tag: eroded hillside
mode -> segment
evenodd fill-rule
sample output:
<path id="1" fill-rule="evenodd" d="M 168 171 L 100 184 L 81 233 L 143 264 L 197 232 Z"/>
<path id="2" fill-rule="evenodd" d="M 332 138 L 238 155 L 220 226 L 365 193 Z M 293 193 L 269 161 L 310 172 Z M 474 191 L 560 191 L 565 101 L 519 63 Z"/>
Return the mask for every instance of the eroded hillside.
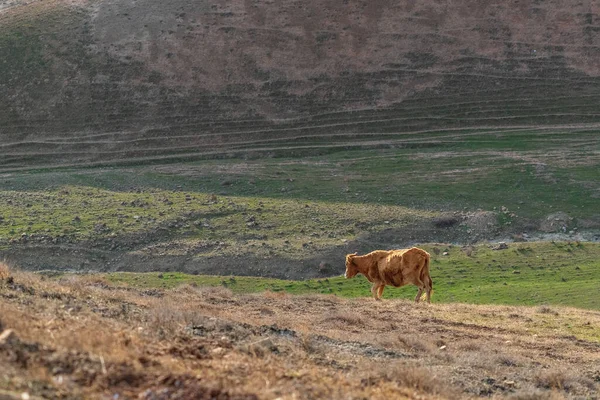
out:
<path id="1" fill-rule="evenodd" d="M 57 165 L 147 161 L 160 159 L 183 160 L 204 157 L 306 154 L 340 148 L 432 145 L 429 133 L 461 134 L 463 128 L 487 129 L 492 134 L 507 129 L 534 129 L 541 137 L 568 130 L 585 133 L 598 128 L 598 114 L 600 45 L 598 5 L 592 2 L 547 1 L 498 3 L 489 1 L 414 2 L 374 1 L 233 1 L 223 6 L 204 1 L 36 0 L 3 2 L 0 8 L 0 85 L 4 100 L 0 101 L 1 170 Z"/>

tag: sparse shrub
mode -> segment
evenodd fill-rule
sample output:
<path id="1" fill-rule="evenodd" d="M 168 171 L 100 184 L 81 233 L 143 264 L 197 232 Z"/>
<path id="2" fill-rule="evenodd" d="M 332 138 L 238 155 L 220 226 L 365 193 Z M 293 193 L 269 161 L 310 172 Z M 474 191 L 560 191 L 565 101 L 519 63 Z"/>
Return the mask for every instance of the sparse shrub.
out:
<path id="1" fill-rule="evenodd" d="M 173 289 L 174 293 L 186 294 L 203 297 L 220 298 L 229 299 L 233 297 L 233 292 L 229 288 L 221 286 L 196 286 L 189 284 L 183 284 Z"/>
<path id="2" fill-rule="evenodd" d="M 172 291 L 173 293 L 194 295 L 198 293 L 198 291 L 199 287 L 191 285 L 192 284 L 182 284 L 173 288 Z"/>
<path id="3" fill-rule="evenodd" d="M 348 311 L 337 311 L 327 315 L 323 318 L 323 322 L 327 322 L 342 323 L 347 325 L 362 326 L 364 325 L 364 319 L 359 315 L 355 313 Z"/>
<path id="4" fill-rule="evenodd" d="M 196 288 L 196 291 L 200 294 L 206 296 L 222 298 L 229 299 L 233 297 L 233 293 L 231 289 L 223 287 L 217 287 L 205 286 Z"/>
<path id="5" fill-rule="evenodd" d="M 474 340 L 471 340 L 464 343 L 458 344 L 457 348 L 464 351 L 479 351 L 481 348 L 481 344 Z"/>
<path id="6" fill-rule="evenodd" d="M 6 263 L 2 262 L 0 262 L 0 280 L 7 280 L 10 276 L 10 268 Z"/>
<path id="7" fill-rule="evenodd" d="M 308 354 L 318 354 L 322 352 L 322 347 L 317 340 L 313 334 L 303 333 L 300 337 L 300 345 L 304 351 Z"/>
<path id="8" fill-rule="evenodd" d="M 332 296 L 325 294 L 309 293 L 302 296 L 305 299 L 309 301 L 318 302 L 322 304 L 333 305 L 339 304 L 342 300 L 338 297 Z"/>
<path id="9" fill-rule="evenodd" d="M 86 285 L 84 281 L 80 276 L 67 276 L 59 279 L 58 283 L 62 290 L 72 294 L 81 296 L 86 290 Z"/>
<path id="10" fill-rule="evenodd" d="M 540 388 L 559 390 L 563 390 L 567 391 L 573 387 L 574 383 L 574 379 L 569 373 L 562 370 L 549 370 L 540 372 L 535 378 L 536 386 Z"/>
<path id="11" fill-rule="evenodd" d="M 402 365 L 395 365 L 397 366 L 386 367 L 386 369 L 376 368 L 376 371 L 365 379 L 365 382 L 375 386 L 378 381 L 382 381 L 395 382 L 401 387 L 413 389 L 424 393 L 435 394 L 443 393 L 450 398 L 457 398 L 451 394 L 455 391 L 445 383 L 437 379 L 430 370 L 421 367 Z"/>
<path id="12" fill-rule="evenodd" d="M 517 360 L 510 356 L 506 355 L 502 355 L 498 356 L 497 359 L 498 364 L 503 366 L 514 367 L 519 365 L 519 363 Z"/>
<path id="13" fill-rule="evenodd" d="M 522 389 L 517 392 L 509 397 L 510 400 L 557 400 L 564 398 L 557 393 L 545 390 L 541 390 L 536 388 L 528 388 L 526 389 Z"/>
<path id="14" fill-rule="evenodd" d="M 435 378 L 430 371 L 422 368 L 406 367 L 401 367 L 392 372 L 393 376 L 397 382 L 398 382 L 403 386 L 408 387 L 428 393 L 440 393 L 444 391 L 445 385 L 439 383 Z"/>
<path id="15" fill-rule="evenodd" d="M 461 363 L 476 368 L 480 370 L 491 371 L 495 371 L 498 366 L 498 360 L 495 355 L 490 353 L 488 350 L 484 349 L 483 351 L 478 351 L 462 354 L 460 357 Z"/>
<path id="16" fill-rule="evenodd" d="M 148 327 L 151 331 L 155 331 L 160 338 L 172 337 L 176 332 L 202 318 L 202 315 L 196 310 L 190 310 L 182 309 L 180 304 L 172 300 L 168 301 L 163 301 L 162 298 L 160 302 L 156 302 L 154 307 L 149 307 L 148 312 Z"/>
<path id="17" fill-rule="evenodd" d="M 537 312 L 543 314 L 552 314 L 558 316 L 559 314 L 559 313 L 548 306 L 547 305 L 543 305 L 538 308 Z"/>
<path id="18" fill-rule="evenodd" d="M 447 215 L 445 216 L 441 216 L 434 219 L 433 222 L 434 226 L 438 228 L 448 228 L 453 226 L 459 223 L 461 221 L 455 216 Z"/>
<path id="19" fill-rule="evenodd" d="M 80 276 L 77 276 L 75 279 L 80 282 L 84 286 L 90 286 L 105 289 L 109 288 L 114 286 L 109 280 L 104 277 L 95 275 L 84 275 Z"/>
<path id="20" fill-rule="evenodd" d="M 430 353 L 436 350 L 436 347 L 431 343 L 423 340 L 416 336 L 408 335 L 409 336 L 398 335 L 398 341 L 405 349 L 421 353 Z"/>
<path id="21" fill-rule="evenodd" d="M 297 327 L 296 332 L 298 333 L 299 345 L 302 350 L 308 354 L 312 354 L 321 353 L 324 347 L 319 343 L 318 337 L 311 331 L 312 327 L 303 324 Z"/>

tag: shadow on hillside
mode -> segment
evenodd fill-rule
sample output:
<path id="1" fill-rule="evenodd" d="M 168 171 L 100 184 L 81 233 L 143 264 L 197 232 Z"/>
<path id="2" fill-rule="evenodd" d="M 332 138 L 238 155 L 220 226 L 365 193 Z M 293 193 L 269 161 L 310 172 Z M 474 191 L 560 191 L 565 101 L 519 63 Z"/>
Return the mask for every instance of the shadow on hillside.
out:
<path id="1" fill-rule="evenodd" d="M 297 280 L 343 275 L 345 255 L 352 252 L 364 253 L 377 249 L 403 248 L 420 243 L 442 242 L 451 243 L 467 243 L 470 237 L 459 226 L 459 220 L 449 223 L 441 224 L 439 220 L 427 221 L 400 229 L 389 229 L 382 232 L 361 236 L 358 240 L 346 242 L 326 251 L 306 248 L 307 257 L 302 260 L 288 259 L 276 256 L 262 257 L 249 253 L 230 256 L 209 256 L 198 257 L 193 254 L 177 255 L 143 253 L 136 250 L 166 239 L 158 232 L 152 236 L 129 235 L 121 237 L 116 245 L 114 240 L 104 241 L 53 244 L 47 243 L 13 243 L 9 249 L 2 251 L 2 256 L 8 261 L 26 270 L 49 270 L 87 272 L 97 271 L 104 272 L 122 271 L 137 272 L 147 272 L 154 271 L 171 272 L 175 271 L 192 274 L 215 275 L 255 276 Z"/>

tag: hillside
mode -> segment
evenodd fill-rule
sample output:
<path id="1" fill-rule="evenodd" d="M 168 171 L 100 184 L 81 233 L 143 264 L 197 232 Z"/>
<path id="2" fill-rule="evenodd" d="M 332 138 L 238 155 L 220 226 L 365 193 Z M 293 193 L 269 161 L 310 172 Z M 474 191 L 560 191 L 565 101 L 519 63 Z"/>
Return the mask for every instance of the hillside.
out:
<path id="1" fill-rule="evenodd" d="M 598 156 L 599 95 L 600 19 L 597 5 L 589 1 L 574 3 L 562 0 L 501 2 L 456 0 L 448 2 L 345 1 L 232 1 L 223 6 L 204 1 L 45 0 L 13 0 L 0 2 L 0 136 L 0 171 L 58 166 L 173 161 L 207 158 L 311 155 L 346 149 L 451 146 L 479 133 L 486 137 L 523 134 L 542 142 L 564 137 Z"/>
<path id="2" fill-rule="evenodd" d="M 513 399 L 563 399 L 592 398 L 597 395 L 600 380 L 598 312 L 559 307 L 478 306 L 463 304 L 415 304 L 402 300 L 343 299 L 332 295 L 292 296 L 274 292 L 239 296 L 226 289 L 183 286 L 173 289 L 151 289 L 114 285 L 99 277 L 67 277 L 53 279 L 0 266 L 0 399 L 82 398 L 157 399 L 215 398 L 224 399 L 362 398 L 381 399 L 446 399 L 489 397 Z"/>
<path id="3" fill-rule="evenodd" d="M 390 399 L 596 399 L 600 390 L 600 174 L 600 6 L 591 1 L 541 0 L 532 1 L 254 0 L 0 0 L 0 400 L 32 399 Z M 415 287 L 387 288 L 381 303 L 368 298 L 369 284 L 363 277 L 343 280 L 344 254 L 417 245 L 430 252 L 434 292 L 432 305 L 411 303 Z"/>

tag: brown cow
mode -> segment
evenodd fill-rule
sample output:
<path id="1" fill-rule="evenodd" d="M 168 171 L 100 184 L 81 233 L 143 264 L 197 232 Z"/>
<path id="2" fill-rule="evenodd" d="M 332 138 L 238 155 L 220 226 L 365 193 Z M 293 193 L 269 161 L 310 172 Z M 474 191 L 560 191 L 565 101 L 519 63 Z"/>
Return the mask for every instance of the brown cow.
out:
<path id="1" fill-rule="evenodd" d="M 346 271 L 345 275 L 347 279 L 361 273 L 373 284 L 371 290 L 375 300 L 380 300 L 385 286 L 389 285 L 400 287 L 411 283 L 418 287 L 418 292 L 414 302 L 419 302 L 424 289 L 426 292 L 427 302 L 430 303 L 432 288 L 432 282 L 429 271 L 430 261 L 430 255 L 425 251 L 415 247 L 409 249 L 397 250 L 376 250 L 365 255 L 360 256 L 355 253 L 346 255 Z"/>

